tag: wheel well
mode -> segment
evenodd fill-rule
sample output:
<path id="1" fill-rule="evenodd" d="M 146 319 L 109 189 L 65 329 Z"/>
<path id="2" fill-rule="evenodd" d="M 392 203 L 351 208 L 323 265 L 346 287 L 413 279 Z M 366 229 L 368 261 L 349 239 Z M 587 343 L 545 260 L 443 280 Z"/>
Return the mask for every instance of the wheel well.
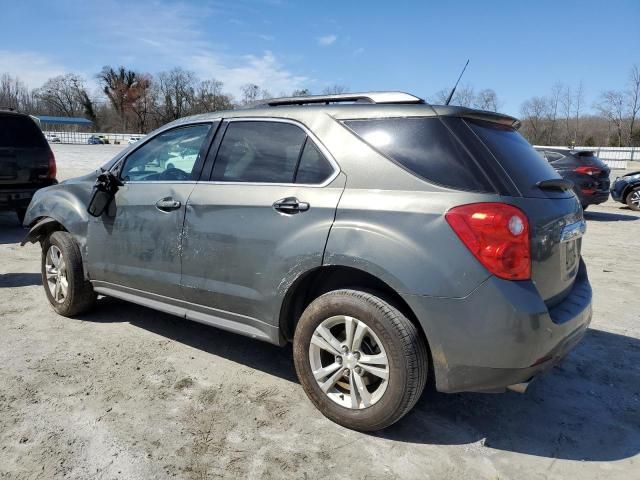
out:
<path id="1" fill-rule="evenodd" d="M 346 288 L 369 292 L 383 299 L 400 311 L 412 321 L 424 335 L 422 328 L 410 307 L 396 291 L 383 281 L 371 274 L 355 268 L 343 266 L 324 266 L 308 272 L 295 281 L 286 293 L 280 312 L 280 329 L 283 336 L 288 342 L 292 340 L 297 322 L 303 312 L 312 301 L 323 294 L 334 290 Z"/>
<path id="2" fill-rule="evenodd" d="M 35 244 L 36 241 L 41 243 L 46 238 L 54 231 L 67 231 L 65 227 L 60 223 L 56 220 L 49 217 L 41 217 L 33 222 L 32 226 L 36 226 L 40 222 L 48 218 L 50 221 L 45 223 L 38 229 L 30 233 L 30 236 Z"/>
<path id="3" fill-rule="evenodd" d="M 628 195 L 633 191 L 638 188 L 640 188 L 640 183 L 635 183 L 627 186 L 623 192 L 622 199 L 624 203 L 626 203 Z"/>

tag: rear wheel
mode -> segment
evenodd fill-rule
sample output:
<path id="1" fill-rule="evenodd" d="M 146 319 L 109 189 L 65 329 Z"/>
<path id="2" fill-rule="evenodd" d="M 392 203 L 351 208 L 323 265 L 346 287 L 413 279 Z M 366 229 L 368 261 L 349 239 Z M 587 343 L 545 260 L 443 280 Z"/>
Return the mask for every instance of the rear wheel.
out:
<path id="1" fill-rule="evenodd" d="M 42 259 L 42 280 L 46 295 L 54 310 L 59 314 L 65 316 L 73 316 L 86 311 L 92 307 L 96 299 L 96 295 L 90 283 L 84 277 L 82 259 L 78 245 L 68 232 L 55 231 L 43 242 Z"/>
<path id="2" fill-rule="evenodd" d="M 640 187 L 636 187 L 627 195 L 626 202 L 629 207 L 630 208 L 635 211 L 640 211 Z"/>
<path id="3" fill-rule="evenodd" d="M 362 431 L 380 430 L 398 421 L 415 405 L 426 384 L 428 367 L 426 346 L 414 324 L 395 308 L 374 295 L 353 290 L 337 290 L 320 296 L 309 305 L 301 317 L 294 336 L 294 360 L 297 373 L 304 390 L 312 402 L 326 417 L 343 426 Z"/>

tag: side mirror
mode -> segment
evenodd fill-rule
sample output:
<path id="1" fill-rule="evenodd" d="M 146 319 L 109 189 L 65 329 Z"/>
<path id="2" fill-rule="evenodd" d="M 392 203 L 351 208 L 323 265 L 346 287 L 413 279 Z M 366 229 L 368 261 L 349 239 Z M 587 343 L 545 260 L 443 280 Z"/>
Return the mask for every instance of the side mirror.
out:
<path id="1" fill-rule="evenodd" d="M 109 206 L 119 188 L 123 184 L 115 175 L 110 172 L 104 172 L 99 175 L 94 185 L 93 192 L 87 208 L 89 214 L 95 217 L 101 216 Z"/>

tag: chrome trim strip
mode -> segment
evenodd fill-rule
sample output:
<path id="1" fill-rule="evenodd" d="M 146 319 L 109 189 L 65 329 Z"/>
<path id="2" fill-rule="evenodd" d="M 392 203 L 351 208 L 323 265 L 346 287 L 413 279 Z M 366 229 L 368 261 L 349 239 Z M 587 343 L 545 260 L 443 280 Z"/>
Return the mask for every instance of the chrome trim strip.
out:
<path id="1" fill-rule="evenodd" d="M 583 219 L 579 221 L 574 223 L 566 226 L 562 229 L 560 240 L 561 243 L 567 242 L 578 239 L 584 235 L 586 231 L 586 223 Z"/>

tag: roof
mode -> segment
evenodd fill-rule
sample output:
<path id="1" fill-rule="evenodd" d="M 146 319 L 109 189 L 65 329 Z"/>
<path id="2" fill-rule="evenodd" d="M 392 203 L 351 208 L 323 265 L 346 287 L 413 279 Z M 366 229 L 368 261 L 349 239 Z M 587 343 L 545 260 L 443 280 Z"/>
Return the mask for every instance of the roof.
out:
<path id="1" fill-rule="evenodd" d="M 65 117 L 40 115 L 35 117 L 42 123 L 51 124 L 77 125 L 90 125 L 94 122 L 82 117 Z"/>

